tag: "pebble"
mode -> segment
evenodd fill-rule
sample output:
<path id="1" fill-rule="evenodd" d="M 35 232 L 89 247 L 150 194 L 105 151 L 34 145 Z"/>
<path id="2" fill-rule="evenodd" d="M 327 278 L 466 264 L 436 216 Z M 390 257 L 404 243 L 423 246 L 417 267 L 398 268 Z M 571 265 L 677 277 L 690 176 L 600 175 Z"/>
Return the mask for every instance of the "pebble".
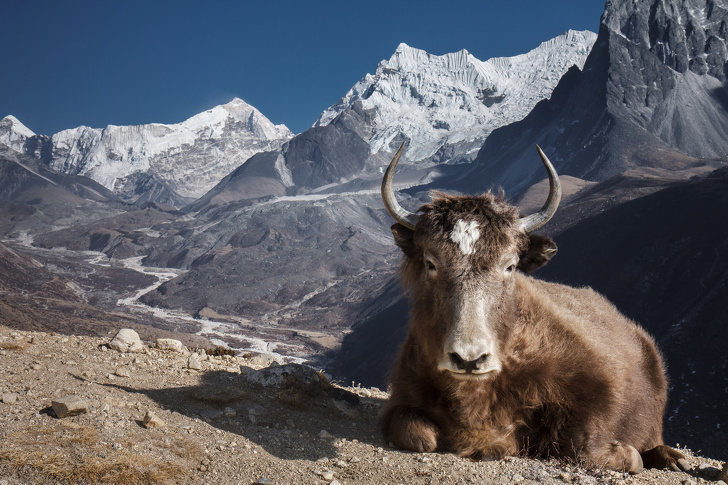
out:
<path id="1" fill-rule="evenodd" d="M 132 329 L 127 328 L 119 330 L 119 331 L 109 344 L 109 347 L 122 353 L 129 352 L 140 352 L 145 349 L 138 334 L 138 333 Z"/>
<path id="2" fill-rule="evenodd" d="M 115 373 L 113 373 L 117 376 L 122 377 L 130 377 L 130 372 L 127 368 L 123 367 L 116 369 Z"/>
<path id="3" fill-rule="evenodd" d="M 185 346 L 183 345 L 181 341 L 175 339 L 165 338 L 160 338 L 156 340 L 156 348 L 163 350 L 169 350 L 179 352 L 185 352 L 186 350 Z"/>
<path id="4" fill-rule="evenodd" d="M 147 411 L 143 419 L 143 425 L 147 428 L 160 428 L 165 426 L 165 422 L 160 418 L 153 413 L 149 411 Z"/>
<path id="5" fill-rule="evenodd" d="M 63 418 L 77 415 L 85 413 L 88 411 L 88 405 L 85 399 L 73 395 L 63 397 L 53 400 L 51 406 L 57 418 Z"/>
<path id="6" fill-rule="evenodd" d="M 275 483 L 273 479 L 266 477 L 261 477 L 254 482 L 253 485 L 274 485 Z"/>
<path id="7" fill-rule="evenodd" d="M 321 430 L 319 434 L 319 438 L 325 439 L 329 439 L 334 437 L 329 433 L 329 432 L 325 430 Z"/>
<path id="8" fill-rule="evenodd" d="M 15 393 L 3 393 L 0 397 L 0 401 L 7 404 L 14 404 L 17 400 L 19 396 Z"/>
<path id="9" fill-rule="evenodd" d="M 321 476 L 322 476 L 323 479 L 326 480 L 330 481 L 334 479 L 334 472 L 327 470 L 328 471 L 324 471 Z"/>
<path id="10" fill-rule="evenodd" d="M 202 365 L 199 354 L 197 353 L 192 353 L 189 357 L 187 367 L 190 369 L 196 370 L 200 370 L 202 369 Z"/>
<path id="11" fill-rule="evenodd" d="M 682 485 L 697 485 L 697 481 L 691 478 L 681 481 Z"/>

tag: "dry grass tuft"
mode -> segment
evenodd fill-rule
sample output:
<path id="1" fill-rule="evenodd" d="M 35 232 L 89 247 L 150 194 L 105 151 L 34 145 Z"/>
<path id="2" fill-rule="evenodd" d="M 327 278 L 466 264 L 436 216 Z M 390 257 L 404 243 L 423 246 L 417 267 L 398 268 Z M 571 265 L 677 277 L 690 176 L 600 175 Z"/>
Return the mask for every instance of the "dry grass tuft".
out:
<path id="1" fill-rule="evenodd" d="M 162 483 L 183 478 L 188 467 L 184 462 L 194 454 L 193 446 L 184 439 L 176 439 L 168 447 L 173 456 L 157 456 L 147 453 L 143 454 L 130 451 L 136 444 L 127 442 L 120 450 L 100 440 L 98 431 L 90 427 L 71 423 L 64 423 L 50 428 L 39 425 L 30 426 L 3 437 L 0 447 L 0 468 L 22 476 L 38 479 L 40 483 L 57 482 L 80 483 L 108 483 L 123 484 Z M 182 460 L 174 460 L 175 456 Z"/>
<path id="2" fill-rule="evenodd" d="M 24 344 L 15 343 L 11 342 L 6 342 L 4 343 L 0 343 L 0 350 L 22 351 L 23 350 L 28 346 Z"/>
<path id="3" fill-rule="evenodd" d="M 206 348 L 204 349 L 207 355 L 214 356 L 223 356 L 227 355 L 230 356 L 235 356 L 236 352 L 232 349 L 219 345 L 213 348 Z"/>

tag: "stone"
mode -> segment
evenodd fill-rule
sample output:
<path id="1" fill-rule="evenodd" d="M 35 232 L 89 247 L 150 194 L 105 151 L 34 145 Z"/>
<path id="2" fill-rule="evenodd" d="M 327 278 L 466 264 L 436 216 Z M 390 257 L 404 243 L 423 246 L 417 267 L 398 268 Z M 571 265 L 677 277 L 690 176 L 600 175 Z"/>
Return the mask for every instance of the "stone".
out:
<path id="1" fill-rule="evenodd" d="M 143 351 L 144 346 L 137 332 L 132 329 L 125 328 L 120 330 L 114 338 L 109 342 L 109 347 L 120 352 L 133 352 L 135 353 Z"/>
<path id="2" fill-rule="evenodd" d="M 268 367 L 274 364 L 278 364 L 277 359 L 271 354 L 262 353 L 253 356 L 250 360 L 251 364 L 257 367 Z"/>
<path id="3" fill-rule="evenodd" d="M 160 428 L 165 426 L 165 422 L 160 418 L 153 413 L 149 411 L 147 411 L 143 419 L 143 423 L 144 427 L 149 428 Z"/>
<path id="4" fill-rule="evenodd" d="M 57 418 L 63 418 L 77 415 L 85 413 L 88 411 L 88 405 L 86 400 L 74 395 L 70 395 L 53 400 L 51 406 Z"/>
<path id="5" fill-rule="evenodd" d="M 18 394 L 14 393 L 2 393 L 4 394 L 0 395 L 0 400 L 4 403 L 9 404 L 13 404 L 17 401 L 18 397 Z"/>
<path id="6" fill-rule="evenodd" d="M 165 338 L 160 338 L 156 340 L 156 347 L 161 350 L 169 350 L 178 352 L 182 353 L 186 351 L 185 347 L 181 341 L 175 339 Z"/>
<path id="7" fill-rule="evenodd" d="M 202 369 L 202 365 L 199 354 L 197 353 L 193 353 L 189 356 L 187 366 L 190 369 L 196 370 L 200 370 Z"/>
<path id="8" fill-rule="evenodd" d="M 117 369 L 114 374 L 117 376 L 122 377 L 130 377 L 130 372 L 127 368 L 123 367 L 121 367 Z"/>

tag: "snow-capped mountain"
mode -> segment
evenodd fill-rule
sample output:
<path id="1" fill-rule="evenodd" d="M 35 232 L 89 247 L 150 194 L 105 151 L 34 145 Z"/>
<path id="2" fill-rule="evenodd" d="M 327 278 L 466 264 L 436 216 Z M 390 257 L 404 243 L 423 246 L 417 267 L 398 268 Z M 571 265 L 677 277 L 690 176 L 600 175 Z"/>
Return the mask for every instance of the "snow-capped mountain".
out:
<path id="1" fill-rule="evenodd" d="M 403 135 L 410 140 L 407 156 L 410 161 L 422 160 L 432 156 L 445 145 L 474 142 L 476 150 L 493 129 L 521 119 L 528 114 L 538 101 L 548 98 L 561 77 L 571 66 L 576 65 L 581 68 L 596 38 L 596 34 L 589 31 L 575 31 L 571 30 L 540 45 L 528 53 L 512 57 L 502 57 L 481 61 L 465 50 L 440 56 L 434 55 L 401 43 L 391 58 L 380 62 L 374 75 L 368 74 L 350 89 L 346 95 L 319 116 L 314 126 L 325 126 L 345 110 L 360 102 L 364 110 L 376 109 L 374 135 L 368 140 L 372 153 L 389 150 L 389 143 L 396 137 Z"/>
<path id="2" fill-rule="evenodd" d="M 198 210 L 204 205 L 274 195 L 375 190 L 381 182 L 381 173 L 401 141 L 408 141 L 408 147 L 400 166 L 399 181 L 406 184 L 423 184 L 440 176 L 455 164 L 472 160 L 486 137 L 496 128 L 523 118 L 537 102 L 548 97 L 561 76 L 571 67 L 583 65 L 596 37 L 592 32 L 568 31 L 525 54 L 508 58 L 497 58 L 482 62 L 464 50 L 439 57 L 401 43 L 389 60 L 380 62 L 374 75 L 368 74 L 334 105 L 323 112 L 311 128 L 293 138 L 275 152 L 257 154 L 229 175 L 189 209 Z"/>
<path id="3" fill-rule="evenodd" d="M 34 132 L 21 123 L 18 119 L 11 115 L 8 115 L 0 121 L 0 142 L 12 149 L 19 152 L 23 152 L 26 141 L 30 138 L 35 136 Z"/>
<path id="4" fill-rule="evenodd" d="M 16 150 L 41 158 L 52 170 L 70 174 L 87 176 L 131 201 L 149 200 L 148 194 L 141 193 L 138 186 L 143 185 L 145 192 L 164 193 L 165 202 L 175 202 L 174 198 L 189 199 L 200 197 L 216 184 L 224 176 L 258 152 L 276 149 L 293 135 L 285 125 L 275 125 L 255 108 L 238 98 L 196 115 L 181 123 L 168 125 L 156 123 L 132 126 L 118 126 L 110 125 L 101 130 L 84 126 L 59 132 L 49 137 L 38 137 L 13 117 L 6 117 L 0 126 L 0 139 Z"/>
<path id="5" fill-rule="evenodd" d="M 466 190 L 489 183 L 498 183 L 508 190 L 522 190 L 544 177 L 535 155 L 534 145 L 539 144 L 551 159 L 559 173 L 593 181 L 601 181 L 632 169 L 662 170 L 672 174 L 701 166 L 717 166 L 728 158 L 728 27 L 728 4 L 723 0 L 640 1 L 614 0 L 609 2 L 602 18 L 598 38 L 581 72 L 574 70 L 563 77 L 550 99 L 537 106 L 524 120 L 494 131 L 485 143 L 470 172 L 461 174 L 451 185 Z"/>

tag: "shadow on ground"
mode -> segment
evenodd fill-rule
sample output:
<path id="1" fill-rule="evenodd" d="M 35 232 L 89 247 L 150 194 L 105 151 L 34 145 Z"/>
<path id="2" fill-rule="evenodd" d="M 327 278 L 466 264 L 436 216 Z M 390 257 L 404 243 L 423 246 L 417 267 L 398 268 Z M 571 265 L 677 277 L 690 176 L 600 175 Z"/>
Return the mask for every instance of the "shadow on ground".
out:
<path id="1" fill-rule="evenodd" d="M 378 446 L 384 445 L 380 432 L 378 415 L 383 399 L 363 397 L 332 385 L 323 374 L 303 365 L 288 364 L 255 370 L 243 366 L 241 374 L 219 371 L 209 371 L 200 374 L 200 383 L 195 386 L 155 389 L 139 389 L 113 384 L 104 384 L 128 392 L 146 395 L 165 409 L 196 419 L 201 419 L 219 429 L 238 434 L 259 445 L 272 455 L 286 460 L 332 458 L 337 455 L 335 443 L 340 439 L 353 440 Z"/>

